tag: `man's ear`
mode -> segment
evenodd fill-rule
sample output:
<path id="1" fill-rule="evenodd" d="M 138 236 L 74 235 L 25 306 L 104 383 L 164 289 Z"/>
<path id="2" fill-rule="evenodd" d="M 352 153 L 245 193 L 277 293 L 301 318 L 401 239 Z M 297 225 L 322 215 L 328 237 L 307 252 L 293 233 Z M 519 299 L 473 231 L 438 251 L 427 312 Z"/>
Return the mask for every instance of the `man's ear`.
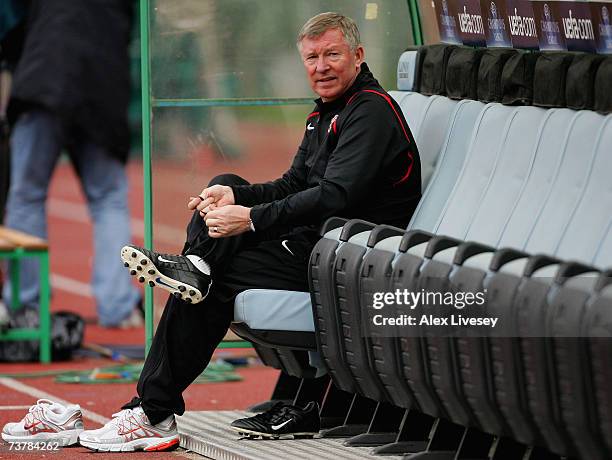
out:
<path id="1" fill-rule="evenodd" d="M 359 68 L 362 62 L 364 61 L 365 53 L 363 46 L 359 45 L 355 51 L 356 62 L 356 66 Z"/>

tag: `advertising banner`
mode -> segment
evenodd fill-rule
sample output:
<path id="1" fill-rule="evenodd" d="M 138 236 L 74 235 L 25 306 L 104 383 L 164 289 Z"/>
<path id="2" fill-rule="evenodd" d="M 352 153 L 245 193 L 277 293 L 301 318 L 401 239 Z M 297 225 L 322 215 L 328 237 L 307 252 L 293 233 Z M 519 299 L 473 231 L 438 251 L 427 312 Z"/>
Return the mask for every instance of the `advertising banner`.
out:
<path id="1" fill-rule="evenodd" d="M 539 42 L 536 21 L 531 1 L 527 0 L 505 0 L 506 4 L 506 9 L 509 26 L 509 31 L 513 47 L 517 48 L 532 49 L 539 49 Z"/>
<path id="2" fill-rule="evenodd" d="M 505 0 L 481 0 L 481 11 L 483 16 L 487 47 L 512 47 L 512 42 L 510 36 L 510 28 L 506 11 L 506 4 Z"/>
<path id="3" fill-rule="evenodd" d="M 536 19 L 536 23 L 539 40 L 539 46 L 540 50 L 567 50 L 560 17 L 556 7 L 557 3 L 548 1 L 533 1 L 532 5 Z"/>
<path id="4" fill-rule="evenodd" d="M 556 5 L 562 27 L 562 29 L 568 50 L 573 51 L 594 52 L 596 49 L 596 45 L 594 27 L 591 18 L 591 11 L 588 3 L 570 2 L 557 2 Z"/>
<path id="5" fill-rule="evenodd" d="M 505 47 L 528 49 L 592 52 L 612 54 L 612 1 L 599 2 L 556 0 L 433 0 L 441 41 L 450 44 L 462 44 L 470 46 Z"/>
<path id="6" fill-rule="evenodd" d="M 457 14 L 460 36 L 463 44 L 475 46 L 486 46 L 487 42 L 485 32 L 485 28 L 479 0 L 457 0 L 456 4 L 458 12 Z"/>
<path id="7" fill-rule="evenodd" d="M 589 4 L 591 8 L 591 18 L 592 18 L 595 35 L 596 47 L 598 53 L 612 54 L 612 23 L 611 19 L 612 11 L 612 3 L 602 3 L 596 2 Z"/>
<path id="8" fill-rule="evenodd" d="M 461 44 L 462 42 L 458 29 L 455 3 L 454 0 L 434 0 L 434 4 L 441 42 L 452 44 Z"/>

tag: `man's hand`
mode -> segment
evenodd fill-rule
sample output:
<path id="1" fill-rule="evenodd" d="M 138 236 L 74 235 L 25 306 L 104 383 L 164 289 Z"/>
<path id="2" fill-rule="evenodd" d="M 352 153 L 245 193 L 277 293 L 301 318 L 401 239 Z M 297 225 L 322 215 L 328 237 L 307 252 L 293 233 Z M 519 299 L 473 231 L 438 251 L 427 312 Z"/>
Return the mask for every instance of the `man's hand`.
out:
<path id="1" fill-rule="evenodd" d="M 235 204 L 235 200 L 233 192 L 230 186 L 214 185 L 213 186 L 206 188 L 196 197 L 190 197 L 190 201 L 188 203 L 188 209 L 193 210 L 197 209 L 203 218 L 209 211 L 222 207 Z"/>
<path id="2" fill-rule="evenodd" d="M 250 208 L 237 205 L 228 205 L 209 211 L 204 218 L 209 231 L 209 236 L 213 238 L 227 237 L 237 235 L 246 232 L 250 230 Z"/>

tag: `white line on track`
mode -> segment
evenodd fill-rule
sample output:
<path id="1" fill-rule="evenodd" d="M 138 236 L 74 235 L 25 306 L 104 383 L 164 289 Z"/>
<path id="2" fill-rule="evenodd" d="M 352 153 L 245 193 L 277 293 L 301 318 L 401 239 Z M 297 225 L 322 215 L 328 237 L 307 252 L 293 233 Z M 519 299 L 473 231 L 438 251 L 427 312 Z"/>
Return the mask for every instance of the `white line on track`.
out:
<path id="1" fill-rule="evenodd" d="M 90 222 L 90 218 L 86 205 L 56 198 L 50 198 L 47 203 L 49 215 L 60 218 L 76 222 L 85 223 Z M 156 241 L 177 246 L 182 244 L 185 238 L 185 230 L 167 225 L 155 223 L 154 228 L 154 236 Z M 131 224 L 133 235 L 144 239 L 144 220 L 131 217 Z M 187 221 L 183 224 L 187 225 Z"/>
<path id="2" fill-rule="evenodd" d="M 12 405 L 14 406 L 0 406 L 0 410 L 17 410 L 28 409 L 32 406 L 23 405 L 25 406 L 16 405 Z"/>
<path id="3" fill-rule="evenodd" d="M 76 295 L 80 295 L 86 297 L 93 297 L 92 291 L 90 285 L 77 280 L 54 273 L 55 274 L 51 274 L 51 282 L 52 288 L 61 290 L 69 292 Z"/>
<path id="4" fill-rule="evenodd" d="M 84 223 L 91 222 L 86 204 L 76 203 L 66 200 L 51 197 L 48 201 L 48 211 L 51 216 L 75 222 Z M 53 273 L 51 277 L 52 288 L 61 290 L 85 297 L 93 297 L 92 291 L 89 284 L 59 274 Z M 185 238 L 185 234 L 184 230 L 161 224 L 155 224 L 155 240 L 168 244 L 176 245 L 182 242 Z M 132 218 L 131 223 L 133 234 L 138 237 L 144 238 L 144 221 L 140 219 Z"/>
<path id="5" fill-rule="evenodd" d="M 19 392 L 30 396 L 37 399 L 48 399 L 66 405 L 73 404 L 65 400 L 56 396 L 28 385 L 12 378 L 4 377 L 0 377 L 0 384 Z M 85 418 L 104 425 L 110 419 L 87 409 L 81 408 L 81 412 Z"/>

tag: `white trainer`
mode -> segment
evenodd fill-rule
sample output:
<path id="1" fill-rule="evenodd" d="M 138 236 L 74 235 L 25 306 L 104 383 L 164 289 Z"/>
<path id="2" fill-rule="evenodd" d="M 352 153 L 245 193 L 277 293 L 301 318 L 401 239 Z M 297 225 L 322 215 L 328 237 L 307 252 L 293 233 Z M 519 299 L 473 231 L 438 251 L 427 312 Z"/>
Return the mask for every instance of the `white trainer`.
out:
<path id="1" fill-rule="evenodd" d="M 41 442 L 52 443 L 57 442 L 61 447 L 77 444 L 79 435 L 83 430 L 83 422 L 82 415 L 79 405 L 71 405 L 67 406 L 45 399 L 39 399 L 36 404 L 30 407 L 28 412 L 20 422 L 12 422 L 5 425 L 1 434 L 3 440 L 9 442 Z"/>
<path id="2" fill-rule="evenodd" d="M 156 425 L 152 425 L 142 408 L 139 406 L 133 409 L 125 409 L 113 415 L 113 419 L 101 428 L 94 430 L 87 430 L 82 432 L 78 438 L 81 445 L 95 451 L 114 452 L 130 452 L 138 450 L 151 451 L 164 451 L 176 448 L 179 444 L 179 437 L 174 415 L 170 416 Z"/>

